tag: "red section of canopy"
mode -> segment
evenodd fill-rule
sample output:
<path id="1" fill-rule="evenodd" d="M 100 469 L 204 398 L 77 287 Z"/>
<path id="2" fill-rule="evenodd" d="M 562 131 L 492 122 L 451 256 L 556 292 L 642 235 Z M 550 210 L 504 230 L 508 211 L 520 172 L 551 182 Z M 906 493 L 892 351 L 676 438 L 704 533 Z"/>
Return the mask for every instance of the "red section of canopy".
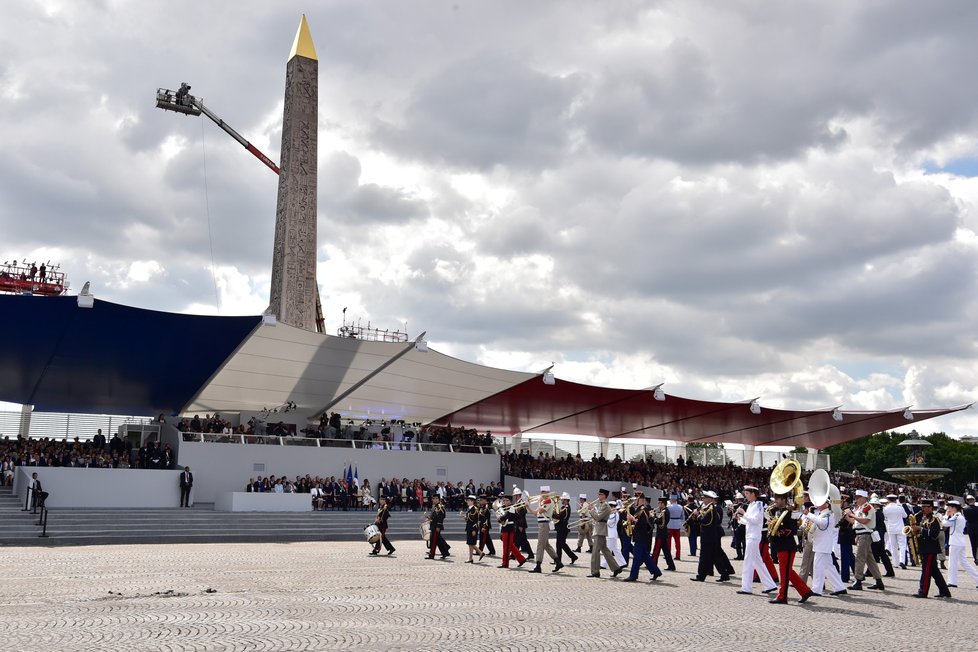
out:
<path id="1" fill-rule="evenodd" d="M 750 410 L 751 401 L 728 403 L 694 400 L 666 394 L 663 401 L 655 400 L 652 389 L 634 390 L 606 388 L 559 380 L 553 385 L 546 385 L 538 376 L 433 421 L 437 425 L 453 424 L 501 434 L 566 434 L 621 438 L 663 439 L 687 442 L 717 442 L 746 444 L 755 446 L 776 445 L 821 448 L 961 410 L 971 406 L 942 409 L 914 410 L 912 422 L 904 416 L 904 409 L 883 412 L 841 411 L 842 421 L 835 420 L 832 409 L 810 411 L 784 410 L 762 407 L 757 415 Z"/>

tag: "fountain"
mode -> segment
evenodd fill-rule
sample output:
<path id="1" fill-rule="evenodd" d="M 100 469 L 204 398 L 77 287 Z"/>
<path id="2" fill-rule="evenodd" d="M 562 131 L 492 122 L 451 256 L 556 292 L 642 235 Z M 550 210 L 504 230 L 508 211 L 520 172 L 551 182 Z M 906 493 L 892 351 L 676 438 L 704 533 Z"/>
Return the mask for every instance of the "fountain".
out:
<path id="1" fill-rule="evenodd" d="M 883 469 L 886 473 L 901 480 L 910 485 L 922 486 L 951 472 L 951 468 L 935 467 L 926 466 L 926 458 L 925 449 L 932 446 L 930 442 L 920 439 L 909 439 L 899 442 L 898 446 L 909 448 L 906 460 L 906 467 L 899 467 Z"/>

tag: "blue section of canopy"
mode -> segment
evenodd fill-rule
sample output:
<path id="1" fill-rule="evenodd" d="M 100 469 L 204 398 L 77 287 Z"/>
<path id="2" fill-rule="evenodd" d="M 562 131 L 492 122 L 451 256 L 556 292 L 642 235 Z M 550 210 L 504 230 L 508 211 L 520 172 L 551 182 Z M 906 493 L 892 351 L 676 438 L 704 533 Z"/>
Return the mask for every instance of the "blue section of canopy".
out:
<path id="1" fill-rule="evenodd" d="M 147 415 L 159 413 L 174 414 L 181 410 L 262 320 L 260 316 L 220 317 L 175 314 L 134 308 L 97 300 L 93 309 L 78 308 L 76 296 L 51 297 L 0 295 L 0 401 L 34 405 L 37 411 Z"/>

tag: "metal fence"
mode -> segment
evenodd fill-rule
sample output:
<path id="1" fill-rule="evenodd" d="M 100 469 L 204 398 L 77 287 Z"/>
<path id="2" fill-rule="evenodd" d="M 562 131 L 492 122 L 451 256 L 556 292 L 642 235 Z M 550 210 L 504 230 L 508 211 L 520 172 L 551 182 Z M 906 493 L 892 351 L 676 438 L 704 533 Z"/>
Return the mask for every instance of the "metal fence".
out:
<path id="1" fill-rule="evenodd" d="M 135 416 L 33 412 L 30 416 L 29 432 L 22 432 L 22 413 L 15 411 L 0 411 L 0 439 L 7 437 L 27 436 L 34 438 L 61 438 L 88 440 L 94 437 L 99 429 L 109 440 L 121 425 L 138 424 L 143 425 L 153 423 L 153 417 Z"/>
<path id="2" fill-rule="evenodd" d="M 771 451 L 717 448 L 682 447 L 665 445 L 628 443 L 611 441 L 607 445 L 606 459 L 614 459 L 617 455 L 625 462 L 647 460 L 665 463 L 675 463 L 680 455 L 688 462 L 703 466 L 732 464 L 739 467 L 770 468 L 787 456 L 796 456 L 806 470 L 817 468 L 831 470 L 830 456 L 822 453 L 815 455 L 815 466 L 809 469 L 808 455 L 791 455 L 777 451 Z M 595 456 L 602 456 L 602 442 L 553 439 L 522 439 L 518 448 L 514 448 L 512 437 L 493 437 L 497 448 L 503 454 L 516 450 L 537 456 L 542 453 L 561 458 L 580 455 L 582 459 L 588 460 Z"/>

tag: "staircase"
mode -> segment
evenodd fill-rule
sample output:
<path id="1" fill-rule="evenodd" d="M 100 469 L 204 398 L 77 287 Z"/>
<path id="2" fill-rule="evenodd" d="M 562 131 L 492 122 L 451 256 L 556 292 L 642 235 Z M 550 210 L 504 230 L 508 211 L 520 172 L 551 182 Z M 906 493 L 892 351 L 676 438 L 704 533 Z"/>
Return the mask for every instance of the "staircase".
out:
<path id="1" fill-rule="evenodd" d="M 8 488 L 0 488 L 0 546 L 65 545 L 96 545 L 166 543 L 339 541 L 364 540 L 363 527 L 373 523 L 373 511 L 336 511 L 297 513 L 238 513 L 215 512 L 212 505 L 198 504 L 192 508 L 142 509 L 51 509 L 48 517 L 47 538 L 40 538 L 41 528 L 35 524 L 39 517 L 20 510 L 24 507 Z M 396 547 L 398 540 L 420 540 L 421 512 L 391 512 L 388 535 Z M 445 520 L 445 536 L 450 540 L 464 540 L 464 521 L 450 511 Z M 493 538 L 498 540 L 498 527 Z"/>

